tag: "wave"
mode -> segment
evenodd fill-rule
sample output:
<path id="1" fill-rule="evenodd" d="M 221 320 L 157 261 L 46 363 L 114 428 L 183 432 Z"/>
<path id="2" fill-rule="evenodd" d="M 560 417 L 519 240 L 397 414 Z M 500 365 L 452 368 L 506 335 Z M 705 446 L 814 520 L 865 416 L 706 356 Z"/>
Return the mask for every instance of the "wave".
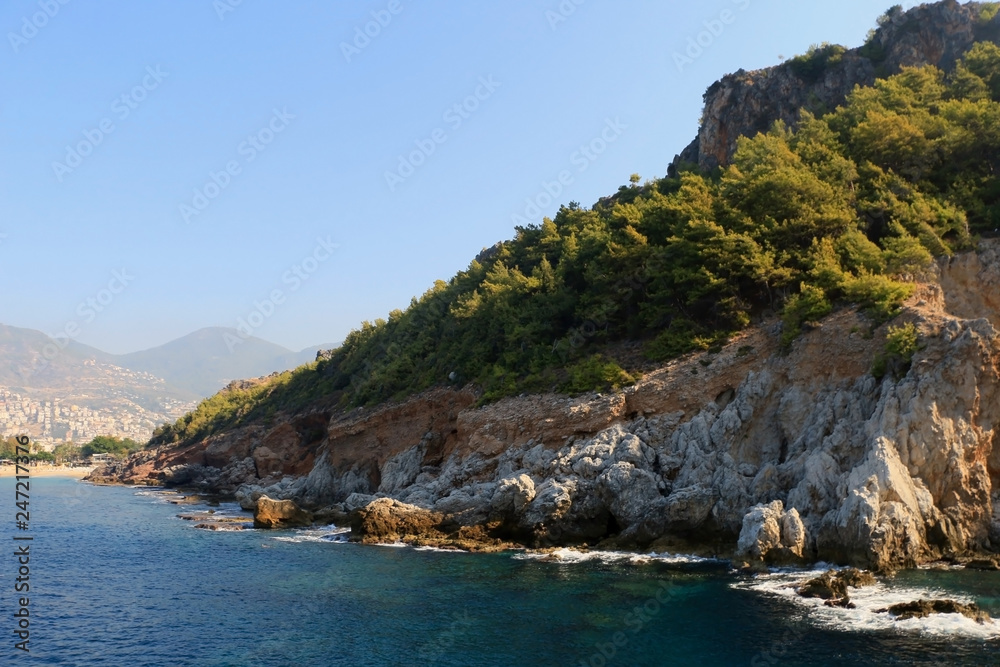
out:
<path id="1" fill-rule="evenodd" d="M 557 562 L 563 564 L 574 564 L 595 561 L 606 563 L 620 563 L 625 562 L 638 564 L 653 563 L 681 564 L 702 563 L 725 563 L 729 561 L 684 554 L 656 553 L 637 554 L 633 552 L 613 551 L 586 551 L 568 548 L 560 548 L 550 551 L 527 551 L 513 556 L 517 560 L 533 560 L 547 562 Z"/>
<path id="2" fill-rule="evenodd" d="M 150 498 L 159 503 L 169 503 L 171 498 L 176 498 L 180 495 L 176 491 L 163 489 L 150 489 L 152 490 L 135 491 L 133 496 Z"/>
<path id="3" fill-rule="evenodd" d="M 789 600 L 807 611 L 810 620 L 818 625 L 840 631 L 864 632 L 869 631 L 890 631 L 941 636 L 957 635 L 985 639 L 1000 638 L 1000 621 L 980 625 L 973 620 L 960 614 L 933 614 L 925 618 L 895 620 L 887 612 L 875 613 L 894 604 L 910 602 L 922 599 L 935 599 L 946 598 L 965 603 L 976 602 L 970 596 L 931 587 L 896 586 L 879 580 L 875 585 L 849 590 L 854 609 L 826 606 L 823 599 L 805 598 L 797 594 L 796 589 L 806 581 L 836 567 L 819 567 L 811 570 L 776 569 L 767 574 L 756 575 L 752 581 L 732 583 L 733 588 L 749 590 Z"/>
<path id="4" fill-rule="evenodd" d="M 277 541 L 292 543 L 317 542 L 336 543 L 346 543 L 350 532 L 350 528 L 336 526 L 332 525 L 320 528 L 311 528 L 299 530 L 292 535 L 284 535 L 271 537 Z"/>
<path id="5" fill-rule="evenodd" d="M 417 551 L 441 553 L 470 553 L 469 551 L 461 549 L 455 548 L 442 548 L 430 546 L 419 546 L 414 548 L 414 550 Z"/>

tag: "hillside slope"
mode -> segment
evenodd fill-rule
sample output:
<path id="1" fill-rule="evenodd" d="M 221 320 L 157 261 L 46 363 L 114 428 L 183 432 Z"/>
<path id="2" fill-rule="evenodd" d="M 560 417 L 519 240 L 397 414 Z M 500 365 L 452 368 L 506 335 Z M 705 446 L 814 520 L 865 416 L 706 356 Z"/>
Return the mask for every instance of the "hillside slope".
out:
<path id="1" fill-rule="evenodd" d="M 94 475 L 95 479 L 180 484 L 234 494 L 250 508 L 261 494 L 352 512 L 359 537 L 394 540 L 418 532 L 546 545 L 581 543 L 694 550 L 776 562 L 836 561 L 887 569 L 1000 548 L 1000 520 L 993 517 L 1000 461 L 995 450 L 998 397 L 1000 253 L 996 242 L 975 239 L 1000 224 L 1000 48 L 991 42 L 970 44 L 937 16 L 960 9 L 977 25 L 990 26 L 1000 5 L 942 2 L 904 15 L 920 22 L 898 35 L 932 35 L 960 58 L 947 73 L 933 66 L 911 68 L 852 91 L 842 106 L 820 116 L 803 113 L 793 130 L 779 121 L 764 134 L 738 140 L 729 166 L 711 172 L 683 169 L 668 179 L 625 187 L 588 210 L 571 203 L 555 217 L 480 255 L 467 269 L 383 321 L 366 323 L 320 361 L 291 373 L 232 386 L 155 436 L 150 450 Z M 740 114 L 736 98 L 711 114 Z M 844 53 L 823 48 L 823 63 Z"/>
<path id="2" fill-rule="evenodd" d="M 773 322 L 753 328 L 715 354 L 705 352 L 673 362 L 621 392 L 575 398 L 553 395 L 508 398 L 478 409 L 470 391 L 435 389 L 398 404 L 338 414 L 320 411 L 289 416 L 269 426 L 259 422 L 226 431 L 190 445 L 138 453 L 124 467 L 103 471 L 96 477 L 138 483 L 174 483 L 236 494 L 249 509 L 258 497 L 290 498 L 314 509 L 341 503 L 340 510 L 357 510 L 376 502 L 376 494 L 437 513 L 435 535 L 481 527 L 486 535 L 536 546 L 580 544 L 681 550 L 773 562 L 838 561 L 883 570 L 1000 550 L 1000 520 L 992 510 L 1000 501 L 1000 448 L 995 446 L 1000 415 L 1000 300 L 976 293 L 1000 294 L 1000 243 L 994 241 L 938 265 L 898 318 L 917 326 L 920 348 L 910 361 L 878 380 L 870 372 L 886 346 L 886 326 L 869 334 L 866 319 L 855 311 L 842 310 L 799 338 L 788 353 L 781 353 L 780 328 Z M 414 510 L 397 504 L 389 513 Z"/>

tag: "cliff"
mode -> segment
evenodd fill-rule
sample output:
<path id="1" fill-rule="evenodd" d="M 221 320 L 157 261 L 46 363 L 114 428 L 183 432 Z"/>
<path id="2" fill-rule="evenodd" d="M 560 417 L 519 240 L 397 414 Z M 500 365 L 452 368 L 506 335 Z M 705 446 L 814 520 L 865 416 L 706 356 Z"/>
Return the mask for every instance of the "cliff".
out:
<path id="1" fill-rule="evenodd" d="M 738 138 L 767 131 L 778 119 L 794 127 L 803 108 L 819 114 L 843 103 L 856 86 L 871 86 L 875 80 L 899 72 L 901 68 L 930 65 L 950 72 L 959 58 L 977 41 L 998 41 L 1000 37 L 1000 13 L 987 22 L 981 19 L 982 3 L 960 4 L 954 0 L 924 4 L 907 11 L 891 10 L 865 46 L 848 50 L 838 47 L 823 48 L 777 66 L 749 72 L 742 70 L 726 76 L 709 87 L 704 96 L 704 109 L 698 135 L 672 162 L 669 171 L 672 175 L 682 164 L 693 164 L 705 170 L 728 164 L 736 148 Z"/>
<path id="2" fill-rule="evenodd" d="M 142 453 L 97 477 L 131 483 L 164 482 L 235 494 L 249 509 L 262 494 L 319 509 L 340 503 L 345 511 L 360 510 L 359 532 L 366 533 L 365 515 L 421 513 L 440 536 L 478 527 L 482 535 L 537 546 L 577 544 L 689 550 L 771 562 L 830 561 L 886 570 L 929 561 L 998 551 L 1000 540 L 1000 458 L 996 426 L 1000 415 L 1000 243 L 991 240 L 972 252 L 940 260 L 896 322 L 913 322 L 919 329 L 920 347 L 906 372 L 876 380 L 870 370 L 885 344 L 885 327 L 872 331 L 855 311 L 839 311 L 799 338 L 788 353 L 779 351 L 780 325 L 770 322 L 753 328 L 716 354 L 702 353 L 669 363 L 622 392 L 573 398 L 555 395 L 515 397 L 477 408 L 472 392 L 439 389 L 374 410 L 296 415 L 269 427 L 257 424 L 214 436 L 199 444 Z"/>

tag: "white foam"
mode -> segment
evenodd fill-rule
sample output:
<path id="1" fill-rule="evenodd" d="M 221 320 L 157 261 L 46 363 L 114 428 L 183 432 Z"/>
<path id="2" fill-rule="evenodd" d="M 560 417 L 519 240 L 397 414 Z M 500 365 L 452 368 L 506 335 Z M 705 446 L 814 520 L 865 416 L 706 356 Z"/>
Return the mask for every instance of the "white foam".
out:
<path id="1" fill-rule="evenodd" d="M 138 491 L 134 493 L 135 496 L 151 498 L 155 502 L 167 504 L 171 502 L 171 500 L 176 498 L 180 495 L 175 491 L 159 489 L 161 490 L 150 490 Z"/>
<path id="2" fill-rule="evenodd" d="M 595 561 L 606 563 L 620 563 L 625 562 L 639 564 L 655 562 L 674 564 L 713 562 L 726 562 L 715 559 L 698 557 L 693 555 L 660 553 L 637 554 L 633 552 L 613 551 L 585 551 L 568 548 L 561 548 L 548 552 L 528 551 L 515 555 L 513 559 L 524 560 L 535 560 L 568 564 L 574 564 Z"/>
<path id="3" fill-rule="evenodd" d="M 431 546 L 418 546 L 420 547 L 415 547 L 415 551 L 433 552 L 440 553 L 471 553 L 466 550 L 454 548 L 452 549 L 435 547 Z"/>
<path id="4" fill-rule="evenodd" d="M 986 639 L 1000 637 L 1000 622 L 980 624 L 960 614 L 933 614 L 928 617 L 903 620 L 895 620 L 888 612 L 875 612 L 891 605 L 919 600 L 944 598 L 966 603 L 975 602 L 970 597 L 931 587 L 922 588 L 902 586 L 891 586 L 881 581 L 872 586 L 849 589 L 850 599 L 855 605 L 855 609 L 825 606 L 823 599 L 800 597 L 795 590 L 806 581 L 821 574 L 829 568 L 806 571 L 779 570 L 756 576 L 752 581 L 734 583 L 733 586 L 787 599 L 807 610 L 811 620 L 819 625 L 838 630 L 857 631 L 891 631 L 932 635 L 959 635 Z"/>
<path id="5" fill-rule="evenodd" d="M 252 524 L 244 524 L 231 523 L 227 524 L 218 524 L 217 528 L 211 529 L 217 532 L 245 532 L 248 530 L 252 530 Z"/>
<path id="6" fill-rule="evenodd" d="M 293 543 L 316 542 L 338 543 L 347 542 L 347 536 L 350 532 L 350 528 L 341 528 L 334 525 L 330 525 L 322 528 L 312 528 L 296 531 L 294 535 L 290 535 L 276 536 L 271 539 L 278 541 Z"/>

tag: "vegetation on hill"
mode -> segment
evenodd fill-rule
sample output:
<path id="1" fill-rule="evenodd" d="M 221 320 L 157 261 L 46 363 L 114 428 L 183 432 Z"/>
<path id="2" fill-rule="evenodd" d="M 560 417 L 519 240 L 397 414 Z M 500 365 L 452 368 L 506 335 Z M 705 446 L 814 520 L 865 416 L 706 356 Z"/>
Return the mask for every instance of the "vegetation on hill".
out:
<path id="1" fill-rule="evenodd" d="M 541 224 L 517 227 L 515 237 L 484 252 L 448 282 L 440 281 L 407 308 L 360 326 L 327 358 L 248 389 L 221 393 L 203 402 L 192 414 L 158 430 L 151 444 L 195 439 L 247 417 L 262 417 L 321 398 L 346 406 L 369 405 L 406 396 L 434 385 L 477 383 L 486 401 L 521 392 L 556 390 L 572 393 L 618 386 L 634 381 L 618 354 L 625 342 L 640 345 L 647 360 L 660 362 L 693 350 L 713 348 L 767 312 L 783 313 L 785 343 L 790 343 L 805 323 L 819 319 L 839 304 L 857 304 L 879 322 L 892 317 L 913 289 L 913 280 L 933 259 L 970 246 L 976 233 L 1000 227 L 1000 47 L 980 42 L 948 76 L 934 67 L 910 68 L 869 88 L 857 88 L 844 105 L 818 118 L 804 111 L 795 131 L 778 122 L 768 133 L 742 139 L 730 166 L 707 173 L 688 172 L 640 185 L 636 180 L 588 209 L 571 202 Z M 796 62 L 807 76 L 838 52 L 824 45 Z"/>
<path id="2" fill-rule="evenodd" d="M 111 454 L 117 457 L 123 458 L 135 451 L 142 449 L 142 444 L 135 441 L 129 438 L 120 438 L 112 436 L 97 436 L 80 448 L 80 455 L 85 458 L 92 456 L 93 454 L 104 453 Z"/>

